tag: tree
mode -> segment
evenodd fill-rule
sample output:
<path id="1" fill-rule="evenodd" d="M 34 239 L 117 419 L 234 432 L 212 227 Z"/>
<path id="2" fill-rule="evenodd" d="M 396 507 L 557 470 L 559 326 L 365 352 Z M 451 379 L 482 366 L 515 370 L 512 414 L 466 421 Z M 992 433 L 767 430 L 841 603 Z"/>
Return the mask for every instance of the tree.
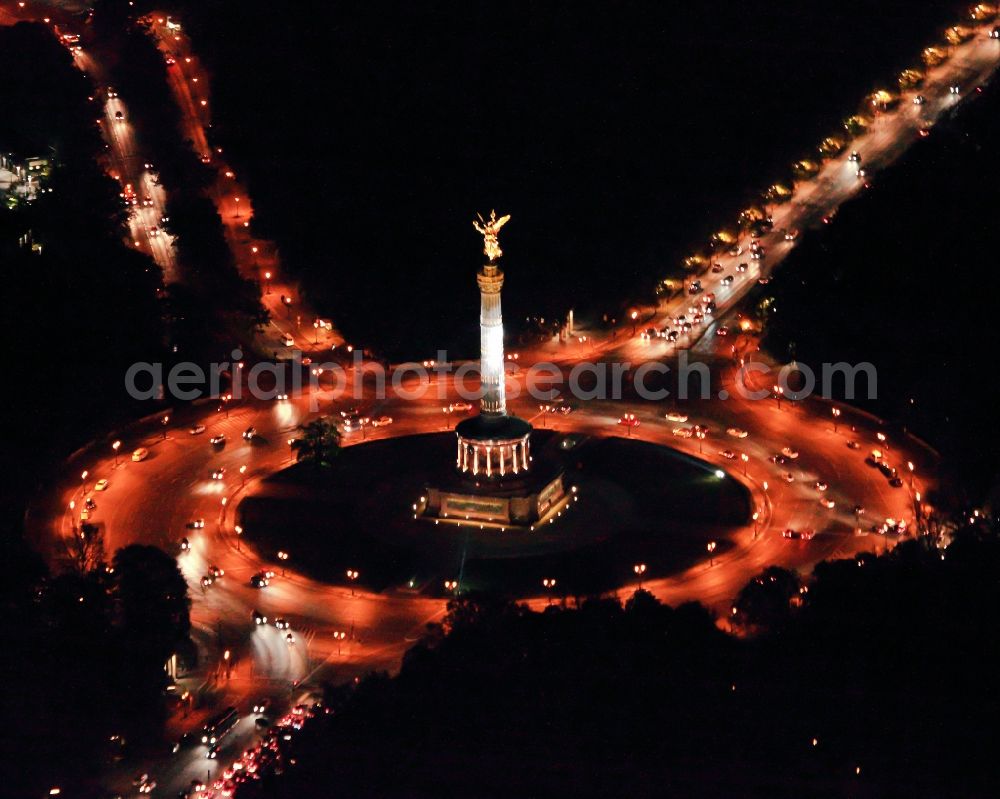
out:
<path id="1" fill-rule="evenodd" d="M 154 546 L 131 545 L 118 550 L 114 557 L 111 592 L 114 604 L 114 624 L 126 651 L 130 652 L 130 662 L 125 666 L 139 694 L 145 693 L 147 700 L 156 695 L 163 683 L 163 665 L 172 654 L 186 649 L 190 631 L 190 600 L 187 594 L 187 585 L 174 558 Z"/>
<path id="2" fill-rule="evenodd" d="M 334 422 L 325 416 L 299 427 L 302 433 L 300 437 L 293 440 L 291 446 L 298 462 L 311 462 L 316 468 L 331 467 L 341 448 L 341 436 Z"/>
<path id="3" fill-rule="evenodd" d="M 734 610 L 733 621 L 743 626 L 774 630 L 783 625 L 790 618 L 792 597 L 799 595 L 800 583 L 798 575 L 784 568 L 773 566 L 767 568 L 747 583 L 740 592 L 733 605 Z"/>
<path id="4" fill-rule="evenodd" d="M 79 527 L 66 541 L 66 548 L 75 568 L 79 574 L 85 574 L 99 567 L 104 561 L 104 541 L 103 530 L 96 525 L 83 522 Z"/>

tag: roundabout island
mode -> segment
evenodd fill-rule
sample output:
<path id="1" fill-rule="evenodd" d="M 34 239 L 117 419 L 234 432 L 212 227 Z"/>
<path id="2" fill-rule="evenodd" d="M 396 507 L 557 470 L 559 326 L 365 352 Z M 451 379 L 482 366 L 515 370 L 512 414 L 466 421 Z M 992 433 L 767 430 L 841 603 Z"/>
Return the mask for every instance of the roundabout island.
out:
<path id="1" fill-rule="evenodd" d="M 298 463 L 259 482 L 235 510 L 244 540 L 266 560 L 276 561 L 278 552 L 292 552 L 288 566 L 317 580 L 339 583 L 348 569 L 357 569 L 364 587 L 378 591 L 402 589 L 438 596 L 454 583 L 453 591 L 487 590 L 518 596 L 535 596 L 544 579 L 558 577 L 558 593 L 581 596 L 615 589 L 635 579 L 634 564 L 645 563 L 650 579 L 676 573 L 704 558 L 708 541 L 718 541 L 720 554 L 751 515 L 751 494 L 736 478 L 718 476 L 712 467 L 668 448 L 637 440 L 537 431 L 535 437 L 536 458 L 559 468 L 567 485 L 565 496 L 538 523 L 522 526 L 458 517 L 432 518 L 419 513 L 428 480 L 441 484 L 449 474 L 429 472 L 425 464 L 439 462 L 454 450 L 454 435 L 443 433 L 388 438 L 345 448 L 332 468 L 320 470 L 308 463 Z"/>

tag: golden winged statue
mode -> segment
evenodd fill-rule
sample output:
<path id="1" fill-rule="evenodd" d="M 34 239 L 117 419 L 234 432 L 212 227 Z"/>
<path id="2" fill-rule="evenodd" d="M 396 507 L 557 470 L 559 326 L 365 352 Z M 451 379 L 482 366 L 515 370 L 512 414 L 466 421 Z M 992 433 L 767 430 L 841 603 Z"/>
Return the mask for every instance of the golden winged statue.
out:
<path id="1" fill-rule="evenodd" d="M 489 220 L 485 220 L 481 215 L 477 213 L 478 221 L 473 220 L 472 225 L 484 237 L 484 253 L 491 263 L 503 255 L 498 243 L 498 232 L 510 219 L 509 213 L 497 219 L 495 210 L 491 210 Z"/>

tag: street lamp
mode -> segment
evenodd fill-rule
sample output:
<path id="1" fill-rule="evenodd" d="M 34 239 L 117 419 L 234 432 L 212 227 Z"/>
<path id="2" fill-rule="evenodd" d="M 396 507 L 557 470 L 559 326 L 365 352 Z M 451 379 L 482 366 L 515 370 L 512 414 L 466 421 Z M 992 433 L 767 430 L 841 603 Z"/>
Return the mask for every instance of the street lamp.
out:
<path id="1" fill-rule="evenodd" d="M 714 552 L 716 549 L 717 544 L 714 540 L 707 543 L 707 550 L 710 556 L 710 567 L 714 566 Z"/>
<path id="2" fill-rule="evenodd" d="M 241 476 L 241 485 L 245 485 L 245 474 L 247 469 L 247 465 L 240 465 L 239 472 Z"/>
<path id="3" fill-rule="evenodd" d="M 631 429 L 639 426 L 640 422 L 633 413 L 626 413 L 620 418 L 619 418 L 617 423 L 626 427 L 628 437 L 630 437 Z"/>
<path id="4" fill-rule="evenodd" d="M 912 461 L 907 461 L 907 465 L 909 472 L 909 478 L 911 492 L 913 490 L 914 482 L 914 472 L 915 466 Z"/>
<path id="5" fill-rule="evenodd" d="M 555 578 L 543 578 L 542 583 L 543 587 L 548 591 L 550 591 L 556 587 L 557 581 Z M 550 605 L 552 600 L 549 594 L 548 602 Z"/>
<path id="6" fill-rule="evenodd" d="M 281 573 L 284 578 L 285 575 L 285 562 L 288 560 L 289 556 L 288 552 L 282 551 L 278 551 L 277 556 L 278 560 L 282 561 L 282 571 Z"/>
<path id="7" fill-rule="evenodd" d="M 777 403 L 778 410 L 782 409 L 781 408 L 781 400 L 784 392 L 782 387 L 777 385 L 773 385 L 773 390 Z"/>
<path id="8" fill-rule="evenodd" d="M 337 641 L 338 649 L 338 656 L 341 655 L 341 649 L 342 643 L 347 637 L 347 633 L 344 631 L 335 631 L 332 633 L 333 639 Z"/>
<path id="9" fill-rule="evenodd" d="M 876 433 L 876 438 L 885 449 L 889 449 L 889 448 L 886 442 L 886 437 L 884 433 L 880 432 Z"/>
<path id="10" fill-rule="evenodd" d="M 752 520 L 754 524 L 754 537 L 755 539 L 758 533 L 758 529 L 760 514 L 757 510 L 752 515 Z"/>
<path id="11" fill-rule="evenodd" d="M 170 418 L 169 415 L 164 415 L 161 420 L 161 422 L 163 429 L 162 434 L 163 432 L 163 440 L 166 440 L 167 436 L 167 427 Z"/>
<path id="12" fill-rule="evenodd" d="M 553 413 L 555 412 L 555 407 L 551 405 L 547 404 L 539 405 L 539 409 L 542 415 L 542 426 L 544 429 L 545 425 L 546 414 Z"/>
<path id="13" fill-rule="evenodd" d="M 86 494 L 86 480 L 89 474 L 88 470 L 84 470 L 81 474 L 82 494 Z"/>
<path id="14" fill-rule="evenodd" d="M 636 328 L 638 313 L 635 309 L 630 313 L 630 317 L 633 323 L 632 332 L 632 336 L 635 336 L 636 332 Z"/>
<path id="15" fill-rule="evenodd" d="M 359 578 L 359 571 L 351 569 L 347 569 L 346 574 L 347 578 L 351 581 L 351 595 L 354 596 L 354 582 Z"/>
<path id="16" fill-rule="evenodd" d="M 234 196 L 234 200 L 236 207 L 235 217 L 238 218 L 240 217 L 240 207 L 239 205 L 240 201 L 239 197 Z"/>
<path id="17" fill-rule="evenodd" d="M 270 271 L 265 271 L 264 275 L 265 277 L 265 294 L 270 294 L 270 282 L 272 275 Z"/>
<path id="18" fill-rule="evenodd" d="M 118 465 L 118 451 L 121 445 L 121 441 L 117 440 L 112 443 L 112 448 L 114 452 L 114 466 L 117 467 Z"/>
<path id="19" fill-rule="evenodd" d="M 444 587 L 446 591 L 449 591 L 457 594 L 458 582 L 457 580 L 444 580 Z"/>
<path id="20" fill-rule="evenodd" d="M 833 420 L 834 433 L 836 433 L 838 428 L 838 421 L 841 414 L 841 410 L 835 407 L 831 409 Z"/>
<path id="21" fill-rule="evenodd" d="M 747 453 L 741 453 L 740 457 L 743 465 L 743 471 L 745 478 L 747 475 L 747 468 L 749 457 Z"/>
<path id="22" fill-rule="evenodd" d="M 234 525 L 234 531 L 236 535 L 237 551 L 241 551 L 240 543 L 241 539 L 241 536 L 243 532 L 243 528 L 239 525 Z"/>
<path id="23" fill-rule="evenodd" d="M 699 454 L 703 454 L 703 442 L 706 437 L 706 432 L 702 430 L 698 430 L 694 433 L 698 441 L 699 449 Z"/>
<path id="24" fill-rule="evenodd" d="M 314 331 L 314 346 L 318 346 L 319 341 L 318 340 L 318 331 L 320 328 L 320 320 L 316 319 L 313 323 Z"/>
<path id="25" fill-rule="evenodd" d="M 638 563 L 633 566 L 633 570 L 639 579 L 639 587 L 641 590 L 642 584 L 642 575 L 647 571 L 647 565 L 644 563 Z"/>

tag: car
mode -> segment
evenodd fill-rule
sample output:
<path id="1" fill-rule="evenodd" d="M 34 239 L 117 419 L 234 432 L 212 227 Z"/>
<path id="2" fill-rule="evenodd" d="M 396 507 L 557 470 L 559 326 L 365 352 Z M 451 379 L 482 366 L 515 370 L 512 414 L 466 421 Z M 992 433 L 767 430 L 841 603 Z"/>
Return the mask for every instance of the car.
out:
<path id="1" fill-rule="evenodd" d="M 994 39 L 1000 39 L 1000 27 L 994 27 L 989 33 L 989 38 Z"/>
<path id="2" fill-rule="evenodd" d="M 216 446 L 223 445 L 226 441 L 226 437 L 224 433 L 220 433 L 215 435 L 210 438 L 210 444 Z"/>
<path id="3" fill-rule="evenodd" d="M 715 335 L 719 337 L 725 337 L 729 335 L 729 328 L 726 326 L 721 326 L 716 329 Z"/>
<path id="4" fill-rule="evenodd" d="M 918 131 L 918 134 L 921 138 L 925 138 L 929 136 L 931 131 L 927 128 L 922 128 Z"/>
<path id="5" fill-rule="evenodd" d="M 225 574 L 224 569 L 213 564 L 208 567 L 208 572 L 213 578 L 217 579 L 222 578 Z"/>
<path id="6" fill-rule="evenodd" d="M 749 268 L 749 264 L 745 262 L 740 262 L 735 270 L 739 273 L 745 273 Z"/>
<path id="7" fill-rule="evenodd" d="M 85 508 L 91 511 L 96 510 L 97 506 L 93 498 L 88 497 L 85 501 Z"/>
<path id="8" fill-rule="evenodd" d="M 202 587 L 206 588 L 210 586 L 214 583 L 215 579 L 211 574 L 207 574 L 201 578 L 201 583 Z"/>
<path id="9" fill-rule="evenodd" d="M 860 445 L 858 441 L 854 440 L 847 441 L 847 446 L 849 449 L 856 450 L 860 449 Z"/>
<path id="10" fill-rule="evenodd" d="M 738 257 L 743 251 L 742 247 L 738 245 L 734 245 L 728 249 L 728 254 L 733 257 Z"/>
<path id="11" fill-rule="evenodd" d="M 725 450 L 721 451 L 718 454 L 727 459 L 733 460 L 737 457 L 737 453 L 729 449 Z"/>
<path id="12" fill-rule="evenodd" d="M 827 497 L 820 498 L 820 504 L 826 508 L 831 509 L 835 507 L 835 502 Z"/>
<path id="13" fill-rule="evenodd" d="M 353 407 L 340 411 L 341 418 L 355 417 L 360 416 L 360 409 L 356 407 Z"/>
<path id="14" fill-rule="evenodd" d="M 152 198 L 148 196 L 144 196 L 141 202 L 143 207 L 151 207 L 155 204 Z"/>
<path id="15" fill-rule="evenodd" d="M 926 102 L 926 98 L 923 95 L 919 94 L 913 98 L 913 105 L 922 105 Z"/>
<path id="16" fill-rule="evenodd" d="M 829 486 L 826 482 L 822 481 L 814 481 L 813 487 L 818 491 L 823 492 L 827 491 Z"/>
<path id="17" fill-rule="evenodd" d="M 198 518 L 188 522 L 187 527 L 190 529 L 201 529 L 205 527 L 205 520 L 202 518 Z"/>
<path id="18" fill-rule="evenodd" d="M 251 576 L 249 583 L 251 587 L 261 589 L 269 585 L 269 580 L 265 572 L 259 572 Z"/>
<path id="19" fill-rule="evenodd" d="M 563 416 L 568 415 L 574 410 L 574 406 L 569 404 L 564 404 L 559 407 L 559 411 Z"/>
<path id="20" fill-rule="evenodd" d="M 798 238 L 799 232 L 794 229 L 789 229 L 784 234 L 784 240 L 789 241 L 794 241 Z"/>
<path id="21" fill-rule="evenodd" d="M 752 251 L 750 256 L 752 260 L 761 260 L 763 256 L 763 249 L 759 248 L 752 250 Z"/>
<path id="22" fill-rule="evenodd" d="M 210 746 L 206 754 L 206 759 L 214 760 L 218 758 L 220 746 L 219 744 Z"/>
<path id="23" fill-rule="evenodd" d="M 114 99 L 118 97 L 117 91 L 113 87 L 109 86 L 107 88 L 106 94 L 109 99 Z"/>
<path id="24" fill-rule="evenodd" d="M 287 401 L 289 397 L 290 396 L 286 393 L 280 393 L 275 396 L 275 400 L 278 401 Z"/>
<path id="25" fill-rule="evenodd" d="M 694 434 L 694 430 L 689 427 L 674 427 L 671 433 L 675 436 L 683 438 L 691 438 Z"/>
<path id="26" fill-rule="evenodd" d="M 189 552 L 191 547 L 189 539 L 185 537 L 181 539 L 180 548 L 181 552 Z"/>
<path id="27" fill-rule="evenodd" d="M 371 425 L 375 427 L 383 426 L 387 426 L 393 424 L 393 418 L 389 416 L 384 415 L 373 420 Z"/>
<path id="28" fill-rule="evenodd" d="M 723 285 L 729 286 L 733 284 L 735 279 L 733 275 L 726 275 L 721 281 Z"/>
<path id="29" fill-rule="evenodd" d="M 271 700 L 266 697 L 255 702 L 253 706 L 253 712 L 257 714 L 265 714 L 270 708 L 271 704 Z"/>
<path id="30" fill-rule="evenodd" d="M 472 405 L 467 402 L 455 402 L 457 403 L 452 403 L 448 406 L 450 412 L 461 411 L 468 411 L 472 410 Z"/>
<path id="31" fill-rule="evenodd" d="M 265 716 L 260 716 L 254 720 L 254 725 L 259 729 L 265 729 L 271 726 L 272 724 L 271 720 Z"/>
<path id="32" fill-rule="evenodd" d="M 860 163 L 862 159 L 860 153 L 856 150 L 852 150 L 852 151 L 848 158 L 849 162 L 856 163 Z"/>
<path id="33" fill-rule="evenodd" d="M 861 505 L 855 505 L 852 511 L 855 515 L 863 515 L 865 512 L 865 508 Z"/>
<path id="34" fill-rule="evenodd" d="M 961 91 L 961 87 L 957 84 L 949 85 L 949 94 L 954 95 L 959 95 Z"/>
<path id="35" fill-rule="evenodd" d="M 872 456 L 870 455 L 865 458 L 864 463 L 869 466 L 873 468 L 878 468 L 879 464 L 878 460 L 877 460 Z"/>
<path id="36" fill-rule="evenodd" d="M 256 429 L 254 426 L 250 426 L 242 434 L 244 439 L 248 441 L 252 440 L 256 434 Z"/>
<path id="37" fill-rule="evenodd" d="M 687 414 L 682 413 L 678 411 L 670 411 L 666 413 L 665 418 L 669 421 L 681 423 L 687 422 L 689 418 Z"/>
<path id="38" fill-rule="evenodd" d="M 139 462 L 146 459 L 149 454 L 149 449 L 141 447 L 133 451 L 131 458 L 133 462 Z"/>
<path id="39" fill-rule="evenodd" d="M 878 461 L 877 467 L 882 474 L 887 478 L 891 478 L 895 476 L 895 469 L 888 464 L 883 461 Z"/>
<path id="40" fill-rule="evenodd" d="M 781 473 L 781 479 L 785 481 L 786 483 L 790 483 L 794 482 L 794 475 L 790 472 L 786 471 Z"/>
<path id="41" fill-rule="evenodd" d="M 285 635 L 285 640 L 288 645 L 293 645 L 295 642 L 294 634 L 290 632 Z"/>
<path id="42" fill-rule="evenodd" d="M 211 475 L 213 480 L 223 480 L 225 476 L 225 467 L 218 467 L 212 471 Z"/>
<path id="43" fill-rule="evenodd" d="M 797 459 L 799 456 L 799 452 L 787 446 L 782 449 L 782 454 L 789 458 L 793 459 Z"/>
<path id="44" fill-rule="evenodd" d="M 110 482 L 106 479 L 100 479 L 95 483 L 94 488 L 95 491 L 103 491 L 107 490 Z"/>
<path id="45" fill-rule="evenodd" d="M 160 233 L 160 229 L 156 226 L 151 226 L 148 231 L 150 237 L 157 237 Z"/>
<path id="46" fill-rule="evenodd" d="M 791 540 L 811 540 L 814 536 L 813 531 L 809 529 L 801 531 L 791 528 L 787 528 L 782 533 L 782 537 Z"/>
<path id="47" fill-rule="evenodd" d="M 257 610 L 254 610 L 252 616 L 254 623 L 259 626 L 267 624 L 267 617 L 261 613 Z"/>
<path id="48" fill-rule="evenodd" d="M 88 521 L 90 517 L 90 510 L 85 507 L 81 510 L 80 517 L 80 521 Z"/>
<path id="49" fill-rule="evenodd" d="M 716 274 L 720 273 L 724 271 L 724 266 L 720 263 L 716 262 L 712 264 L 711 271 Z"/>
<path id="50" fill-rule="evenodd" d="M 289 347 L 294 347 L 294 339 L 290 334 L 285 334 L 282 340 L 284 344 L 284 346 Z"/>
<path id="51" fill-rule="evenodd" d="M 276 618 L 274 622 L 275 627 L 280 630 L 288 630 L 290 627 L 290 623 L 286 619 L 282 618 Z"/>
<path id="52" fill-rule="evenodd" d="M 899 488 L 903 486 L 903 482 L 901 478 L 897 476 L 893 476 L 889 481 L 889 485 L 895 488 Z"/>
<path id="53" fill-rule="evenodd" d="M 124 120 L 124 116 L 123 112 L 119 110 L 115 112 L 114 117 L 116 121 L 122 121 Z"/>
<path id="54" fill-rule="evenodd" d="M 695 295 L 699 293 L 703 290 L 700 280 L 692 280 L 688 287 L 688 295 Z"/>
<path id="55" fill-rule="evenodd" d="M 146 778 L 138 787 L 139 794 L 151 794 L 156 787 L 157 783 L 154 779 Z"/>
<path id="56" fill-rule="evenodd" d="M 733 437 L 742 439 L 747 437 L 748 433 L 747 431 L 737 427 L 731 427 L 726 430 L 727 434 Z"/>
<path id="57" fill-rule="evenodd" d="M 168 54 L 165 58 L 165 64 L 168 66 L 172 66 L 176 64 L 176 61 L 174 57 Z"/>
<path id="58" fill-rule="evenodd" d="M 788 463 L 789 459 L 785 456 L 781 454 L 776 454 L 769 457 L 769 461 L 775 464 L 780 465 L 784 465 Z"/>

